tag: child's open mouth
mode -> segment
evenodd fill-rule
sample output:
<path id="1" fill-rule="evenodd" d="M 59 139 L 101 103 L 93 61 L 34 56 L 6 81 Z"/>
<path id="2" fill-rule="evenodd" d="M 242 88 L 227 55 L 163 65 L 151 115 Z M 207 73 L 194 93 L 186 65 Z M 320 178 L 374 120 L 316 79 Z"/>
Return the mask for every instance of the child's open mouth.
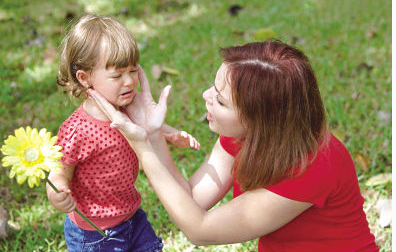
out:
<path id="1" fill-rule="evenodd" d="M 127 91 L 129 92 L 122 93 L 120 96 L 123 98 L 129 98 L 133 96 L 133 91 Z"/>

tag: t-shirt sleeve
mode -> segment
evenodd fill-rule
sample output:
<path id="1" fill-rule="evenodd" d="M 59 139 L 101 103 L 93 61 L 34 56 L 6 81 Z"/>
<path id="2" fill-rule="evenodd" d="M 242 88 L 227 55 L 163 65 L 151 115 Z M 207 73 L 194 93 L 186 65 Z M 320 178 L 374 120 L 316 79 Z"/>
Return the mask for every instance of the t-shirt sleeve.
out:
<path id="1" fill-rule="evenodd" d="M 80 124 L 73 122 L 65 121 L 61 126 L 59 130 L 58 135 L 57 145 L 62 146 L 62 150 L 63 156 L 61 162 L 71 165 L 76 165 L 85 161 L 94 152 L 95 146 L 93 142 L 89 138 L 81 129 L 82 126 Z"/>
<path id="2" fill-rule="evenodd" d="M 226 152 L 235 157 L 237 155 L 241 148 L 240 144 L 237 142 L 235 138 L 223 136 L 221 134 L 219 138 L 221 146 L 223 147 Z"/>
<path id="3" fill-rule="evenodd" d="M 330 166 L 326 155 L 322 153 L 318 153 L 318 155 L 310 166 L 308 166 L 304 172 L 298 176 L 291 178 L 284 179 L 273 185 L 266 187 L 266 189 L 281 196 L 294 200 L 304 202 L 308 202 L 320 207 L 324 206 L 331 193 L 336 188 L 336 182 L 334 178 L 333 172 L 331 172 L 331 164 Z"/>

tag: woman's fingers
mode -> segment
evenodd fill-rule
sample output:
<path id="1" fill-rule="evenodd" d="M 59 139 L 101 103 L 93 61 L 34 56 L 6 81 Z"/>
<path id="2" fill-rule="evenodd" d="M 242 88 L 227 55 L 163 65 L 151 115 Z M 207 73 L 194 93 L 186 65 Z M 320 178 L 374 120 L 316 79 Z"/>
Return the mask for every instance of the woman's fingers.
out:
<path id="1" fill-rule="evenodd" d="M 161 106 L 159 107 L 167 108 L 167 100 L 170 93 L 171 88 L 173 88 L 169 85 L 167 86 L 163 89 L 159 98 L 159 102 L 157 103 Z"/>
<path id="2" fill-rule="evenodd" d="M 96 91 L 92 89 L 88 89 L 88 93 L 90 96 L 96 103 L 100 108 L 107 116 L 110 120 L 113 120 L 112 116 L 115 115 L 115 114 L 117 111 L 107 100 Z"/>
<path id="3" fill-rule="evenodd" d="M 147 77 L 146 77 L 145 73 L 140 65 L 138 65 L 138 76 L 140 83 L 142 92 L 147 92 L 151 94 L 150 88 Z"/>
<path id="4" fill-rule="evenodd" d="M 114 122 L 110 124 L 110 127 L 115 128 L 121 132 L 124 136 L 125 137 L 130 140 L 141 141 L 143 141 L 147 139 L 147 135 L 146 131 L 142 128 L 131 122 L 124 122 L 118 123 Z"/>

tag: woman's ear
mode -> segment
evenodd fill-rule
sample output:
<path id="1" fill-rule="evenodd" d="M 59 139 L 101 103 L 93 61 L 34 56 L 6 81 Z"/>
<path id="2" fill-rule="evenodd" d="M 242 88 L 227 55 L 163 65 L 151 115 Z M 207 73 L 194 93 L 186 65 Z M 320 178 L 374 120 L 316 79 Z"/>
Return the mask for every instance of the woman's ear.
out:
<path id="1" fill-rule="evenodd" d="M 80 84 L 86 88 L 89 88 L 90 87 L 89 83 L 88 79 L 89 81 L 89 76 L 88 72 L 87 72 L 83 70 L 78 70 L 76 73 L 76 77 Z"/>

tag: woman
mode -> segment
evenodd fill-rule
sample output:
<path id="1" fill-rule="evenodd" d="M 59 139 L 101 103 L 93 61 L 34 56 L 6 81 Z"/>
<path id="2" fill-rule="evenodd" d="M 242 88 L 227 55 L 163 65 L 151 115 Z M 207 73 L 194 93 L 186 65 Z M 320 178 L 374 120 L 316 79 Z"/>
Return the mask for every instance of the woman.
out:
<path id="1" fill-rule="evenodd" d="M 328 131 L 324 106 L 321 99 L 316 78 L 307 58 L 302 52 L 286 44 L 276 41 L 267 41 L 226 48 L 220 51 L 224 60 L 217 73 L 214 85 L 203 93 L 208 113 L 209 128 L 220 136 L 207 159 L 187 182 L 176 169 L 160 129 L 166 115 L 166 101 L 171 87 L 165 87 L 157 105 L 153 102 L 146 77 L 140 68 L 139 74 L 142 90 L 128 109 L 128 116 L 117 111 L 94 92 L 90 93 L 113 122 L 113 126 L 119 129 L 129 141 L 136 153 L 149 180 L 168 213 L 189 240 L 198 245 L 236 243 L 259 238 L 258 251 L 378 251 L 374 236 L 370 232 L 363 208 L 363 198 L 360 191 L 353 162 L 346 148 Z M 209 211 L 227 192 L 233 186 L 234 200 Z"/>

